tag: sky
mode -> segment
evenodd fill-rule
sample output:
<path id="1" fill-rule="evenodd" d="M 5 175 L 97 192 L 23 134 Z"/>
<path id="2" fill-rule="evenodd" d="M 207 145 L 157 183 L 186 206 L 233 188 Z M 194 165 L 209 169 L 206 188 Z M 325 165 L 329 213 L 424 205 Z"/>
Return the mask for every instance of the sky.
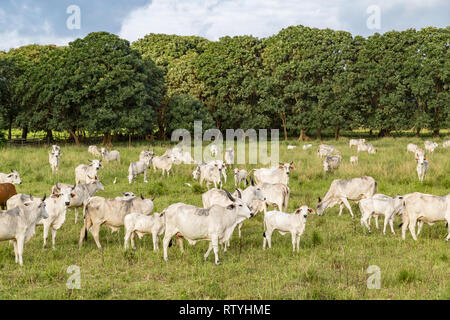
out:
<path id="1" fill-rule="evenodd" d="M 6 51 L 13 48 L 32 43 L 64 45 L 91 32 L 104 31 L 116 34 L 132 42 L 150 33 L 162 33 L 184 35 L 196 35 L 217 41 L 221 36 L 251 35 L 261 38 L 270 36 L 291 25 L 302 25 L 312 27 L 350 31 L 353 35 L 370 36 L 376 32 L 381 33 L 392 30 L 419 29 L 428 26 L 445 27 L 450 25 L 450 0 L 265 0 L 74 0 L 0 0 L 0 50 Z M 75 5 L 78 9 L 70 11 Z"/>

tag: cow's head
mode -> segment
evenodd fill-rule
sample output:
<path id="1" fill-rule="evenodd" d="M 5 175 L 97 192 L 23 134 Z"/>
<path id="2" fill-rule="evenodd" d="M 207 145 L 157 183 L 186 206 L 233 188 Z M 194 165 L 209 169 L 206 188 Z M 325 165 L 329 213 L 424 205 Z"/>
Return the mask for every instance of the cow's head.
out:
<path id="1" fill-rule="evenodd" d="M 19 173 L 15 170 L 11 170 L 11 174 L 10 172 L 6 177 L 7 178 L 5 182 L 8 182 L 14 184 L 20 184 L 22 183 L 20 177 Z"/>
<path id="2" fill-rule="evenodd" d="M 303 205 L 305 206 L 302 206 L 295 211 L 294 214 L 299 215 L 302 219 L 306 220 L 308 216 L 308 214 L 315 214 L 314 210 L 313 210 L 307 206 Z"/>
<path id="3" fill-rule="evenodd" d="M 36 210 L 38 211 L 36 218 L 38 222 L 40 219 L 44 219 L 48 218 L 48 213 L 46 209 L 45 198 L 46 200 L 46 196 L 44 193 L 44 197 L 39 200 L 41 201 L 37 200 L 39 202 L 36 204 L 36 203 L 31 195 L 29 196 L 29 200 L 23 203 L 24 206 L 27 207 L 31 207 L 34 205 L 37 205 Z"/>
<path id="4" fill-rule="evenodd" d="M 229 210 L 236 210 L 237 214 L 237 216 L 243 218 L 247 219 L 254 216 L 254 215 L 248 206 L 243 200 L 239 198 L 235 198 L 226 190 L 224 190 L 226 193 L 228 197 L 233 203 L 227 206 L 226 209 Z"/>
<path id="5" fill-rule="evenodd" d="M 97 170 L 99 170 L 99 168 L 103 168 L 102 163 L 101 165 L 101 160 L 96 159 L 94 160 L 87 160 L 90 162 L 90 166 L 94 167 Z"/>
<path id="6" fill-rule="evenodd" d="M 196 166 L 198 167 L 192 172 L 193 178 L 194 180 L 198 180 L 200 176 L 200 166 Z"/>
<path id="7" fill-rule="evenodd" d="M 286 174 L 289 175 L 291 170 L 295 170 L 296 169 L 292 166 L 293 162 L 292 160 L 290 163 L 279 163 L 279 169 L 283 169 Z"/>
<path id="8" fill-rule="evenodd" d="M 125 197 L 135 197 L 135 194 L 132 192 L 121 192 L 121 194 Z"/>
<path id="9" fill-rule="evenodd" d="M 318 197 L 318 203 L 316 207 L 316 211 L 317 215 L 321 216 L 327 207 L 325 203 L 324 203 L 320 197 Z"/>

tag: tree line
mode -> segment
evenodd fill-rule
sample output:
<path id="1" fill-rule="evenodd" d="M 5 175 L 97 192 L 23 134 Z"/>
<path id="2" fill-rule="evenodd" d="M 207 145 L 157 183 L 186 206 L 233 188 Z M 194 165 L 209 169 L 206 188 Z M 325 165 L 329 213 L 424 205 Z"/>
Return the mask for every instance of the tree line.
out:
<path id="1" fill-rule="evenodd" d="M 366 129 L 385 137 L 398 130 L 415 130 L 418 135 L 422 129 L 427 129 L 438 135 L 440 129 L 450 128 L 450 104 L 449 85 L 450 63 L 450 27 L 442 28 L 428 27 L 420 30 L 392 31 L 367 37 L 353 36 L 349 32 L 305 27 L 300 25 L 289 27 L 270 37 L 261 39 L 250 36 L 224 37 L 215 42 L 196 36 L 181 36 L 161 34 L 150 34 L 132 43 L 106 32 L 94 32 L 63 47 L 30 45 L 0 53 L 0 126 L 8 131 L 9 140 L 13 128 L 21 129 L 24 139 L 30 131 L 45 131 L 50 140 L 53 131 L 67 131 L 78 145 L 87 132 L 104 135 L 104 144 L 110 144 L 112 135 L 141 135 L 163 139 L 169 137 L 173 129 L 184 128 L 193 131 L 193 120 L 203 120 L 203 130 L 215 127 L 219 129 L 279 128 L 285 137 L 295 136 L 304 141 L 310 136 L 321 138 L 324 131 L 332 131 L 337 139 L 341 130 Z"/>

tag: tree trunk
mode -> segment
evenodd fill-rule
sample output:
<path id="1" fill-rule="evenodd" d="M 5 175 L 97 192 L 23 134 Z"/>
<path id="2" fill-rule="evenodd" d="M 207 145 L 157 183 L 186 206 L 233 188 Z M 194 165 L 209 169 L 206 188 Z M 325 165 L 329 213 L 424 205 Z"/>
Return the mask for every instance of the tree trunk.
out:
<path id="1" fill-rule="evenodd" d="M 11 140 L 12 138 L 12 119 L 10 118 L 8 129 L 8 140 Z"/>
<path id="2" fill-rule="evenodd" d="M 79 146 L 80 144 L 79 139 L 75 132 L 71 129 L 69 129 L 69 133 L 70 133 L 74 140 L 76 145 Z"/>
<path id="3" fill-rule="evenodd" d="M 419 137 L 420 135 L 421 128 L 419 127 L 420 128 L 416 128 L 416 136 Z"/>
<path id="4" fill-rule="evenodd" d="M 440 136 L 440 130 L 438 129 L 434 129 L 433 132 L 433 134 L 435 137 Z"/>
<path id="5" fill-rule="evenodd" d="M 287 141 L 287 130 L 286 117 L 285 113 L 281 113 L 280 115 L 281 121 L 282 119 L 282 124 L 284 132 L 284 140 Z"/>
<path id="6" fill-rule="evenodd" d="M 305 130 L 303 129 L 300 130 L 300 135 L 298 139 L 298 140 L 303 141 L 307 141 L 311 140 L 311 138 L 307 136 Z"/>
<path id="7" fill-rule="evenodd" d="M 390 135 L 390 130 L 388 129 L 381 129 L 379 132 L 378 137 L 389 137 Z"/>
<path id="8" fill-rule="evenodd" d="M 105 133 L 103 139 L 102 145 L 104 145 L 106 147 L 112 147 L 111 138 L 111 133 L 107 132 L 109 133 Z"/>
<path id="9" fill-rule="evenodd" d="M 318 128 L 317 131 L 317 138 L 322 141 L 321 130 L 321 128 Z"/>
<path id="10" fill-rule="evenodd" d="M 340 128 L 335 128 L 335 140 L 339 140 L 340 134 Z"/>
<path id="11" fill-rule="evenodd" d="M 373 135 L 373 131 L 371 128 L 369 131 L 369 137 L 372 137 Z"/>
<path id="12" fill-rule="evenodd" d="M 25 126 L 22 131 L 22 139 L 25 139 L 26 141 L 28 133 L 28 128 L 29 127 Z"/>
<path id="13" fill-rule="evenodd" d="M 48 143 L 50 143 L 54 141 L 53 138 L 52 130 L 46 130 L 46 139 Z"/>

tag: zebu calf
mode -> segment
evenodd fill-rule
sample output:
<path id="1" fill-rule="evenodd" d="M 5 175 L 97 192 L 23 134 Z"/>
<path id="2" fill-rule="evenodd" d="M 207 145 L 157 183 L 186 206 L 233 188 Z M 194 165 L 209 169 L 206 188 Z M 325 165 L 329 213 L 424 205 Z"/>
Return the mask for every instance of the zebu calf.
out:
<path id="1" fill-rule="evenodd" d="M 135 249 L 134 234 L 136 233 L 141 240 L 144 234 L 152 234 L 153 242 L 153 251 L 158 251 L 159 249 L 158 241 L 160 236 L 164 233 L 165 227 L 165 220 L 164 213 L 159 213 L 155 212 L 154 214 L 150 216 L 139 213 L 131 213 L 125 216 L 124 221 L 125 234 L 124 241 L 124 249 L 128 251 L 128 245 L 130 237 L 132 249 Z"/>
<path id="2" fill-rule="evenodd" d="M 51 166 L 52 172 L 52 174 L 57 174 L 58 170 L 58 168 L 60 160 L 59 156 L 57 155 L 53 152 L 49 153 L 49 162 Z"/>
<path id="3" fill-rule="evenodd" d="M 416 158 L 417 164 L 416 169 L 418 176 L 419 182 L 422 183 L 426 173 L 427 172 L 429 168 L 429 164 L 425 157 L 421 156 L 417 157 Z"/>
<path id="4" fill-rule="evenodd" d="M 377 220 L 378 215 L 384 215 L 385 217 L 384 221 L 383 234 L 387 233 L 386 232 L 387 223 L 389 222 L 392 234 L 395 234 L 394 227 L 393 228 L 394 217 L 396 214 L 400 214 L 403 209 L 403 197 L 401 196 L 390 197 L 382 194 L 376 194 L 370 198 L 361 199 L 359 202 L 359 206 L 362 216 L 361 221 L 361 225 L 366 227 L 370 233 L 370 226 L 367 221 L 373 216 L 375 216 Z M 378 229 L 378 221 L 376 224 Z"/>

